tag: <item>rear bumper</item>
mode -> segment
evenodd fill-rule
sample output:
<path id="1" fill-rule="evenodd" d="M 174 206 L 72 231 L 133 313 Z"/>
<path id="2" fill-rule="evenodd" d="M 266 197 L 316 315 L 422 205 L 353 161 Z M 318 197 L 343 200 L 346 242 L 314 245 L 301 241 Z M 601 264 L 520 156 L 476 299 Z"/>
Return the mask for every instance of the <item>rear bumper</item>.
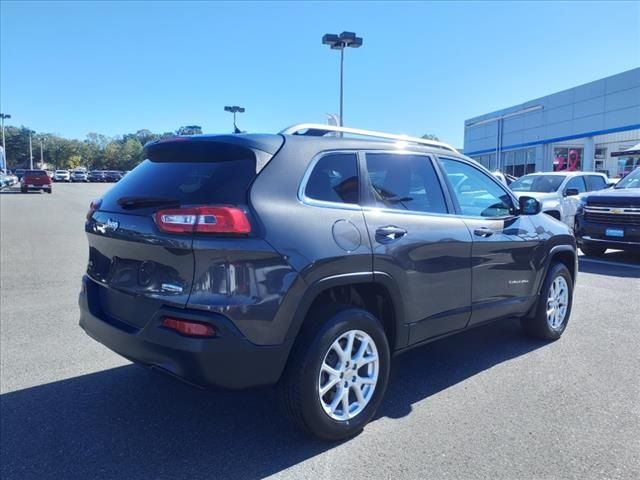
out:
<path id="1" fill-rule="evenodd" d="M 292 342 L 271 346 L 258 346 L 246 340 L 229 320 L 221 315 L 164 307 L 154 314 L 144 327 L 138 329 L 106 316 L 99 308 L 99 303 L 93 298 L 97 293 L 96 289 L 103 288 L 85 276 L 79 299 L 80 311 L 80 325 L 90 337 L 131 361 L 163 371 L 187 383 L 204 388 L 240 389 L 272 385 L 278 381 L 286 363 Z M 160 327 L 160 323 L 166 315 L 212 324 L 218 334 L 214 339 L 200 339 L 182 336 L 177 332 Z"/>

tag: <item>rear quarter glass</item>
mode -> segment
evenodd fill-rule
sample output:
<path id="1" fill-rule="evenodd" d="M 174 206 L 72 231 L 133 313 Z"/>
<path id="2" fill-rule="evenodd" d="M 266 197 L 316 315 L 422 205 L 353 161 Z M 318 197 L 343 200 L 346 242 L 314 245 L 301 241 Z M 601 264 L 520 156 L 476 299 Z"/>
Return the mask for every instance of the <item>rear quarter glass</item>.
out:
<path id="1" fill-rule="evenodd" d="M 116 212 L 129 211 L 118 205 L 118 199 L 125 197 L 159 197 L 175 200 L 178 205 L 243 205 L 247 203 L 247 191 L 256 175 L 256 158 L 252 149 L 235 146 L 221 145 L 210 142 L 206 145 L 195 142 L 177 142 L 155 147 L 150 153 L 148 158 L 126 176 L 104 195 L 100 210 Z M 137 209 L 130 212 L 140 214 L 148 210 L 157 210 L 162 207 L 155 207 L 150 209 Z"/>

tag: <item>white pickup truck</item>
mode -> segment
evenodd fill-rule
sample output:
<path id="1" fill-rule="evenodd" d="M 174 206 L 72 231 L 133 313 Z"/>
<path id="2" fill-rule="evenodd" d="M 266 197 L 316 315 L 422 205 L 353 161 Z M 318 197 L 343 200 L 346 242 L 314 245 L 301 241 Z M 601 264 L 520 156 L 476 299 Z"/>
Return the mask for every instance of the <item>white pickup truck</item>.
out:
<path id="1" fill-rule="evenodd" d="M 511 183 L 509 187 L 518 196 L 522 195 L 534 197 L 542 203 L 542 211 L 573 228 L 575 223 L 575 214 L 582 195 L 588 192 L 604 189 L 608 187 L 608 177 L 602 173 L 576 171 L 572 172 L 545 172 L 528 174 Z"/>

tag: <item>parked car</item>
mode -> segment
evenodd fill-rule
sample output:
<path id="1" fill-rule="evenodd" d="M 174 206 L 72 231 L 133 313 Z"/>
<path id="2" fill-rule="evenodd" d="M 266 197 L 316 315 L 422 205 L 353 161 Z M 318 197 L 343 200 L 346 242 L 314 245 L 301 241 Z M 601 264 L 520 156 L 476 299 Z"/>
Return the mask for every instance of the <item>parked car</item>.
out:
<path id="1" fill-rule="evenodd" d="M 106 171 L 104 177 L 106 182 L 116 182 L 120 181 L 123 177 L 123 173 L 120 171 Z"/>
<path id="2" fill-rule="evenodd" d="M 88 181 L 93 182 L 104 182 L 105 180 L 105 171 L 95 170 L 94 171 L 90 171 L 88 174 Z"/>
<path id="3" fill-rule="evenodd" d="M 373 418 L 386 390 L 392 354 L 500 318 L 519 318 L 527 334 L 548 340 L 560 339 L 570 317 L 577 260 L 575 238 L 568 227 L 541 213 L 541 205 L 535 198 L 515 195 L 475 161 L 439 142 L 331 126 L 304 124 L 270 135 L 211 135 L 156 141 L 145 146 L 145 161 L 90 206 L 85 227 L 90 248 L 88 267 L 80 292 L 80 326 L 96 340 L 129 359 L 202 387 L 242 388 L 278 384 L 285 409 L 300 428 L 322 438 L 333 440 L 354 436 Z M 368 139 L 331 136 L 338 132 Z"/>
<path id="4" fill-rule="evenodd" d="M 74 170 L 71 174 L 71 181 L 74 182 L 87 182 L 88 180 L 88 175 L 86 171 L 84 170 Z"/>
<path id="5" fill-rule="evenodd" d="M 26 193 L 30 190 L 36 190 L 52 193 L 52 183 L 51 179 L 44 170 L 26 170 L 20 182 L 22 193 Z"/>
<path id="6" fill-rule="evenodd" d="M 492 172 L 493 175 L 500 180 L 502 184 L 508 186 L 518 178 L 514 176 L 509 174 L 504 173 L 498 170 Z"/>
<path id="7" fill-rule="evenodd" d="M 23 178 L 22 177 L 26 171 L 26 169 L 19 168 L 14 171 L 14 173 L 18 179 L 19 181 Z"/>
<path id="8" fill-rule="evenodd" d="M 7 173 L 0 173 L 0 188 L 10 187 L 18 183 L 18 181 L 17 176 L 16 176 L 8 171 Z"/>
<path id="9" fill-rule="evenodd" d="M 582 203 L 576 218 L 576 236 L 578 244 L 585 255 L 592 256 L 601 256 L 609 249 L 615 249 L 640 252 L 640 167 L 619 181 L 614 188 L 588 194 L 582 198 Z"/>
<path id="10" fill-rule="evenodd" d="M 53 177 L 54 181 L 59 182 L 63 181 L 66 182 L 70 182 L 71 180 L 71 176 L 69 171 L 67 170 L 56 170 Z"/>
<path id="11" fill-rule="evenodd" d="M 589 192 L 607 188 L 608 178 L 604 174 L 592 172 L 548 172 L 546 173 L 533 173 L 521 177 L 510 185 L 511 190 L 518 196 L 523 195 L 534 197 L 541 202 L 543 212 L 563 222 L 573 228 L 575 223 L 575 216 L 580 200 L 580 195 Z"/>

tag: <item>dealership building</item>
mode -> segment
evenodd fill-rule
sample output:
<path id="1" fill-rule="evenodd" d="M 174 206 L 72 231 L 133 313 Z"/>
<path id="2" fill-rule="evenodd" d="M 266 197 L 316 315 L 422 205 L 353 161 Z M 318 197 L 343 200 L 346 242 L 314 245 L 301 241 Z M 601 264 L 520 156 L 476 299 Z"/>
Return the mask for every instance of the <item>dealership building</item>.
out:
<path id="1" fill-rule="evenodd" d="M 605 172 L 612 177 L 624 175 L 640 164 L 640 68 L 628 71 L 494 112 L 488 113 L 465 121 L 464 153 L 478 161 L 491 170 L 498 169 L 517 176 L 536 171 L 549 171 L 576 170 Z"/>

